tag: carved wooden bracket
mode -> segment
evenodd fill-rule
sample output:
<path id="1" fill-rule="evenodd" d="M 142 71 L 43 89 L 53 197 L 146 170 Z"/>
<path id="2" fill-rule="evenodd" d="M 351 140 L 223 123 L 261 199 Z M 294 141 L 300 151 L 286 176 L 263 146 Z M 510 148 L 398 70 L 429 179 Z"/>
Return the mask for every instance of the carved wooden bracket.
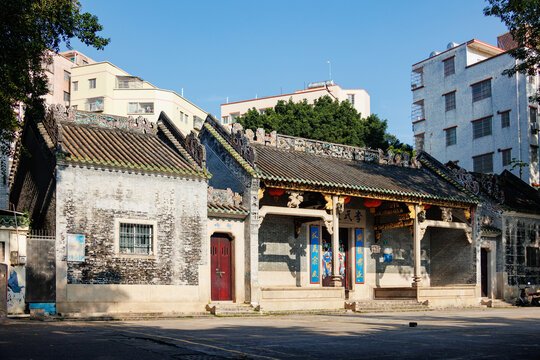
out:
<path id="1" fill-rule="evenodd" d="M 413 219 L 417 218 L 416 217 L 415 204 L 411 204 L 407 203 L 406 205 L 408 208 L 410 214 L 410 218 Z"/>
<path id="2" fill-rule="evenodd" d="M 442 220 L 446 222 L 452 222 L 452 209 L 447 207 L 441 207 L 442 213 Z"/>
<path id="3" fill-rule="evenodd" d="M 258 199 L 261 200 L 263 198 L 265 190 L 265 188 L 262 188 L 262 187 L 258 189 Z"/>
<path id="4" fill-rule="evenodd" d="M 325 209 L 328 210 L 332 210 L 333 208 L 333 204 L 332 195 L 330 194 L 323 194 L 326 202 Z"/>
<path id="5" fill-rule="evenodd" d="M 292 208 L 299 208 L 299 206 L 303 201 L 303 192 L 289 191 L 288 190 L 289 196 L 289 202 L 287 203 L 287 207 Z"/>

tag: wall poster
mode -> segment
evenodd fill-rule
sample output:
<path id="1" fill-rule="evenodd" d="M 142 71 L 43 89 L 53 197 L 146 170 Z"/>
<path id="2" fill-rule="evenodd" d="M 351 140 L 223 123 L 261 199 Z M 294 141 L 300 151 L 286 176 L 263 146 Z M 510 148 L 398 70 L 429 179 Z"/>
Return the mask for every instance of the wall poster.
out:
<path id="1" fill-rule="evenodd" d="M 364 236 L 363 229 L 355 229 L 355 262 L 355 283 L 359 284 L 363 284 L 364 282 Z"/>
<path id="2" fill-rule="evenodd" d="M 310 283 L 315 284 L 320 283 L 320 227 L 311 225 L 310 228 Z"/>
<path id="3" fill-rule="evenodd" d="M 85 260 L 85 235 L 77 234 L 67 234 L 67 261 L 81 262 Z"/>

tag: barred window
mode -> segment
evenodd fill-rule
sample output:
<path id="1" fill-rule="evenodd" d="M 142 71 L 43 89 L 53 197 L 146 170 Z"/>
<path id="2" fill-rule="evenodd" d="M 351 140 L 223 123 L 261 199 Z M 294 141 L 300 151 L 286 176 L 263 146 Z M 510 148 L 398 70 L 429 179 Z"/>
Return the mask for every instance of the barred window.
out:
<path id="1" fill-rule="evenodd" d="M 444 60 L 443 59 L 444 69 L 444 73 L 445 77 L 450 75 L 455 74 L 455 68 L 454 57 L 451 57 L 451 58 Z"/>
<path id="2" fill-rule="evenodd" d="M 89 88 L 91 89 L 96 88 L 96 78 L 91 78 L 93 79 L 89 79 Z"/>
<path id="3" fill-rule="evenodd" d="M 535 107 L 531 107 L 529 108 L 530 112 L 530 121 L 531 123 L 535 123 L 537 119 L 537 108 Z"/>
<path id="4" fill-rule="evenodd" d="M 119 230 L 119 252 L 122 254 L 147 255 L 153 255 L 153 243 L 152 245 L 153 237 L 153 225 L 143 224 L 120 223 Z"/>
<path id="5" fill-rule="evenodd" d="M 455 92 L 452 92 L 444 95 L 445 99 L 445 111 L 448 111 L 456 109 L 456 105 Z"/>
<path id="6" fill-rule="evenodd" d="M 491 79 L 489 79 L 473 85 L 472 86 L 472 102 L 474 102 L 487 98 L 491 97 Z"/>
<path id="7" fill-rule="evenodd" d="M 425 140 L 425 134 L 423 133 L 414 136 L 415 140 L 415 147 L 417 151 L 424 151 L 425 149 L 425 144 L 424 146 Z"/>
<path id="8" fill-rule="evenodd" d="M 532 267 L 540 267 L 540 248 L 538 247 L 532 247 L 528 246 L 530 247 L 526 247 L 526 262 L 527 266 Z"/>
<path id="9" fill-rule="evenodd" d="M 487 136 L 492 134 L 492 117 L 487 117 L 482 119 L 476 120 L 472 123 L 473 127 L 473 139 L 476 139 L 482 137 Z"/>
<path id="10" fill-rule="evenodd" d="M 510 125 L 510 111 L 505 111 L 507 112 L 501 113 L 501 126 L 502 128 L 509 127 Z"/>
<path id="11" fill-rule="evenodd" d="M 453 127 L 445 130 L 446 136 L 446 146 L 448 146 L 455 145 L 457 142 L 457 135 L 456 131 L 457 127 Z"/>
<path id="12" fill-rule="evenodd" d="M 491 154 L 487 154 L 479 156 L 473 158 L 473 172 L 489 173 L 493 172 L 493 153 L 489 153 Z"/>
<path id="13" fill-rule="evenodd" d="M 511 149 L 505 149 L 507 150 L 502 150 L 502 167 L 510 165 L 511 161 Z"/>

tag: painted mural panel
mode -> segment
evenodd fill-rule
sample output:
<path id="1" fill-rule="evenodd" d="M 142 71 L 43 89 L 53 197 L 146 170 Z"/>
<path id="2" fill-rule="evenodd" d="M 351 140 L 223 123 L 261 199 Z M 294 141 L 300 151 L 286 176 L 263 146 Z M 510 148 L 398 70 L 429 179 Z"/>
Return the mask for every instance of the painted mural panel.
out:
<path id="1" fill-rule="evenodd" d="M 9 276 L 7 282 L 7 307 L 8 313 L 13 314 L 24 313 L 25 309 L 25 269 L 21 267 L 12 267 L 9 272 Z"/>
<path id="2" fill-rule="evenodd" d="M 310 283 L 320 283 L 320 226 L 310 226 Z"/>
<path id="3" fill-rule="evenodd" d="M 364 282 L 364 236 L 363 229 L 355 229 L 355 247 L 356 251 L 355 252 L 356 256 L 355 271 L 355 282 L 358 284 L 363 284 Z"/>
<path id="4" fill-rule="evenodd" d="M 67 234 L 67 261 L 80 262 L 84 261 L 85 257 L 85 235 L 77 234 Z"/>

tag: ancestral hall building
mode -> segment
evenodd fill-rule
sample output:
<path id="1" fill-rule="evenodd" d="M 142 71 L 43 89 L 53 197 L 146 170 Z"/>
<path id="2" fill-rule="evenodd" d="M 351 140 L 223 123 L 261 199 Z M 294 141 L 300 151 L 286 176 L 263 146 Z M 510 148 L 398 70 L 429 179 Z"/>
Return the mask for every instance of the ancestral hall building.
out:
<path id="1" fill-rule="evenodd" d="M 10 200 L 19 211 L 28 211 L 33 228 L 53 231 L 50 249 L 40 253 L 28 248 L 27 275 L 26 302 L 32 307 L 46 305 L 60 314 L 187 313 L 213 311 L 224 302 L 232 306 L 249 306 L 265 311 L 308 309 L 340 309 L 347 305 L 357 309 L 380 299 L 398 299 L 436 306 L 479 306 L 482 297 L 491 298 L 510 293 L 493 280 L 487 292 L 482 292 L 481 251 L 491 244 L 479 221 L 484 214 L 481 195 L 424 152 L 414 159 L 361 148 L 243 129 L 237 123 L 230 132 L 209 115 L 199 134 L 185 137 L 163 113 L 156 124 L 145 120 L 89 113 L 55 106 L 48 109 L 46 118 L 27 122 L 20 141 L 26 150 L 15 158 Z M 504 276 L 504 267 L 500 275 L 493 271 L 490 279 Z M 522 271 L 516 258 L 516 274 Z M 43 262 L 51 266 L 41 273 Z M 516 278 L 508 272 L 508 284 Z"/>

